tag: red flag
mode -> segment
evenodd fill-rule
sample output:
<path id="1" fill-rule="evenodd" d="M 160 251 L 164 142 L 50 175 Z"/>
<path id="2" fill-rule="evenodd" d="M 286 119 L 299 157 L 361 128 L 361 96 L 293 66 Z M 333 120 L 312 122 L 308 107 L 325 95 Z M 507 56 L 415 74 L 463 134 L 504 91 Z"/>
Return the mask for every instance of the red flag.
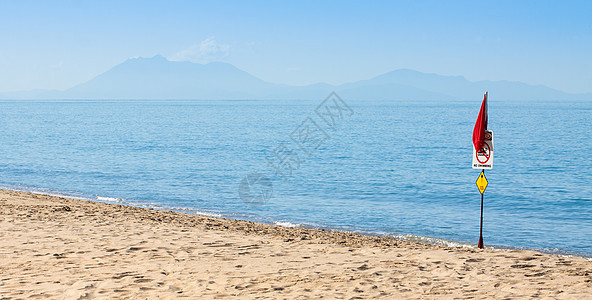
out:
<path id="1" fill-rule="evenodd" d="M 480 151 L 483 147 L 485 143 L 484 141 L 485 137 L 485 132 L 487 129 L 488 116 L 487 107 L 487 98 L 488 94 L 487 91 L 484 95 L 484 97 L 479 114 L 476 121 L 473 133 L 472 141 L 476 151 Z"/>

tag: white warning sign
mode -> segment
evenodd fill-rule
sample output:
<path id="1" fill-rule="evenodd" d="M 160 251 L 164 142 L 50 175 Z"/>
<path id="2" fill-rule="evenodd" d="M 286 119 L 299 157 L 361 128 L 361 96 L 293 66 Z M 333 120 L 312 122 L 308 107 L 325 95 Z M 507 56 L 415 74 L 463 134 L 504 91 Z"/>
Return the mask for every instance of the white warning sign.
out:
<path id="1" fill-rule="evenodd" d="M 482 149 L 476 150 L 473 145 L 473 150 L 472 169 L 492 169 L 493 161 L 493 131 L 487 129 L 485 132 L 485 140 L 484 138 L 485 143 Z"/>

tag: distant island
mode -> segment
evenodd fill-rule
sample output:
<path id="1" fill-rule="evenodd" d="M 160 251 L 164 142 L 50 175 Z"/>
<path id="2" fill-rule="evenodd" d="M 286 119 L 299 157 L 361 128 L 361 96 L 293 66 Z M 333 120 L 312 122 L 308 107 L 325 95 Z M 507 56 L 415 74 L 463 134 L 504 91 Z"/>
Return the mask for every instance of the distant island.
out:
<path id="1" fill-rule="evenodd" d="M 312 100 L 322 98 L 333 90 L 343 97 L 356 100 L 407 100 L 411 101 L 430 100 L 474 100 L 480 98 L 484 91 L 489 91 L 491 98 L 502 100 L 537 100 L 541 101 L 562 100 L 592 100 L 592 94 L 576 94 L 568 93 L 540 85 L 529 85 L 521 82 L 499 81 L 481 81 L 471 82 L 461 76 L 447 76 L 425 73 L 407 69 L 400 69 L 380 75 L 370 79 L 338 85 L 332 85 L 321 83 L 303 86 L 294 86 L 269 83 L 254 76 L 227 63 L 217 62 L 205 64 L 171 61 L 160 55 L 149 58 L 131 58 L 88 81 L 63 91 L 53 90 L 39 90 L 4 93 L 0 93 L 0 99 L 106 99 L 195 99 L 214 100 L 277 99 Z"/>

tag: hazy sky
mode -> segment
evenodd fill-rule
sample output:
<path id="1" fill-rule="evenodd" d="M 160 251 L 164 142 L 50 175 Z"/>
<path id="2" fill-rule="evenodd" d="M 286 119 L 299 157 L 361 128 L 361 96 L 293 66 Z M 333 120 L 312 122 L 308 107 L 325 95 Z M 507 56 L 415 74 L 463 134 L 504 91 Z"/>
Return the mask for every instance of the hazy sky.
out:
<path id="1" fill-rule="evenodd" d="M 509 80 L 544 85 L 569 92 L 592 92 L 592 1 L 486 1 L 375 1 L 95 1 L 0 1 L 0 91 L 39 89 L 65 89 L 88 80 L 130 57 L 151 57 L 159 53 L 171 60 L 188 60 L 196 62 L 225 61 L 270 82 L 300 85 L 318 82 L 337 84 L 369 78 L 395 69 L 404 68 L 446 75 L 461 75 L 470 80 Z"/>

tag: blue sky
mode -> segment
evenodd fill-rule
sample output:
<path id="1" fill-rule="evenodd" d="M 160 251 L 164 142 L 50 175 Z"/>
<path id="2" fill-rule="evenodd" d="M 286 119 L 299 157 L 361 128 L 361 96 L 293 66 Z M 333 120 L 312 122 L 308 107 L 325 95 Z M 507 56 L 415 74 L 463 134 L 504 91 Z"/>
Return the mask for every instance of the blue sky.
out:
<path id="1" fill-rule="evenodd" d="M 151 57 L 159 53 L 171 60 L 188 60 L 196 62 L 225 61 L 269 82 L 299 85 L 321 82 L 337 84 L 369 78 L 395 69 L 404 68 L 446 75 L 461 75 L 470 80 L 509 80 L 543 85 L 573 93 L 592 92 L 592 1 L 459 1 L 158 1 L 0 1 L 0 91 L 39 89 L 65 89 L 88 80 L 131 57 Z"/>

